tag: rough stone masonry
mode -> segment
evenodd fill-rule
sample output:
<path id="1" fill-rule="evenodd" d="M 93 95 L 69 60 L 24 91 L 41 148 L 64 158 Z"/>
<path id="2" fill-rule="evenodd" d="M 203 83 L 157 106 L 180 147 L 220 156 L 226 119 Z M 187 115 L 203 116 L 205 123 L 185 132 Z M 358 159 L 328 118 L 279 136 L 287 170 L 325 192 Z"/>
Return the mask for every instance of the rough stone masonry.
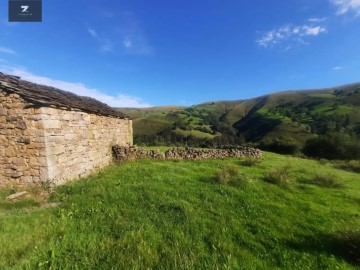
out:
<path id="1" fill-rule="evenodd" d="M 262 152 L 258 149 L 249 147 L 241 146 L 224 147 L 223 149 L 204 149 L 184 148 L 186 149 L 178 148 L 171 148 L 162 153 L 159 149 L 154 150 L 150 149 L 139 148 L 134 146 L 127 147 L 129 146 L 114 145 L 112 148 L 114 159 L 119 162 L 144 158 L 162 159 L 179 160 L 187 159 L 188 160 L 214 159 L 235 158 L 248 157 L 258 159 L 262 158 Z"/>
<path id="2" fill-rule="evenodd" d="M 112 162 L 112 153 L 111 147 L 116 144 L 124 146 L 131 146 L 133 142 L 132 122 L 129 117 L 92 98 L 78 96 L 71 93 L 50 87 L 31 83 L 21 80 L 17 77 L 10 76 L 0 73 L 0 186 L 19 185 L 31 185 L 41 183 L 61 184 L 79 177 L 86 176 L 96 169 L 104 167 Z"/>

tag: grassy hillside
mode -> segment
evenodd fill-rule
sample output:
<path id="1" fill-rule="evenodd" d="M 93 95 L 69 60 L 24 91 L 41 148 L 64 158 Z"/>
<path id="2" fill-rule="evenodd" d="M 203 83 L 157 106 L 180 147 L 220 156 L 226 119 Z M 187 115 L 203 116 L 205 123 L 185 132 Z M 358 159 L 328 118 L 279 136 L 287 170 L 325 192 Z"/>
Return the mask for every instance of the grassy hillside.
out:
<path id="1" fill-rule="evenodd" d="M 352 136 L 360 136 L 360 84 L 354 84 L 320 90 L 294 91 L 281 92 L 247 100 L 209 102 L 189 107 L 160 107 L 141 109 L 120 109 L 125 113 L 129 114 L 134 120 L 135 141 L 150 144 L 155 143 L 160 138 L 159 144 L 170 143 L 176 141 L 188 142 L 180 139 L 190 136 L 198 139 L 198 143 L 207 139 L 206 146 L 214 145 L 209 140 L 216 140 L 215 144 L 223 142 L 239 141 L 256 142 L 268 142 L 281 137 L 294 139 L 299 145 L 303 145 L 305 141 L 316 136 L 332 133 L 345 134 Z"/>
<path id="2" fill-rule="evenodd" d="M 359 269 L 360 221 L 359 215 L 360 185 L 358 174 L 337 170 L 329 164 L 321 164 L 314 161 L 266 153 L 261 164 L 248 160 L 162 161 L 144 160 L 112 167 L 84 180 L 57 188 L 47 203 L 39 200 L 41 193 L 33 191 L 33 197 L 10 203 L 4 199 L 13 190 L 0 190 L 0 269 L 292 269 Z"/>

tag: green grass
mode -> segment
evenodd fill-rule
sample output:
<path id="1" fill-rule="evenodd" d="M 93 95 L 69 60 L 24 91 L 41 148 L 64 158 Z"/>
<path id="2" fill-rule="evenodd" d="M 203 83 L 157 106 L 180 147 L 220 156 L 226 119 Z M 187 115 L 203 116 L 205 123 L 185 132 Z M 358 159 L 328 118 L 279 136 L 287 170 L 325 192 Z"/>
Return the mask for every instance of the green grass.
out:
<path id="1" fill-rule="evenodd" d="M 137 135 L 150 135 L 155 134 L 162 131 L 168 127 L 169 126 L 169 122 L 165 119 L 153 119 L 155 118 L 149 119 L 140 118 L 133 121 L 133 127 L 136 132 Z"/>
<path id="2" fill-rule="evenodd" d="M 244 166 L 241 159 L 190 161 L 159 161 L 143 160 L 110 167 L 86 179 L 56 188 L 49 201 L 62 203 L 57 207 L 46 208 L 29 203 L 11 208 L 4 198 L 12 191 L 0 190 L 0 269 L 292 269 L 359 269 L 359 226 L 360 183 L 358 174 L 335 169 L 331 164 L 321 164 L 314 161 L 266 153 L 262 162 L 251 166 Z M 290 163 L 287 173 L 292 185 L 286 188 L 263 181 L 266 173 Z M 344 187 L 337 189 L 320 187 L 311 183 L 313 176 L 322 173 L 336 174 L 338 180 Z M 214 177 L 219 170 L 231 171 L 232 177 L 245 177 L 247 185 L 235 185 L 214 181 Z"/>
<path id="3" fill-rule="evenodd" d="M 319 98 L 331 99 L 335 99 L 336 97 L 335 95 L 328 93 L 320 93 L 316 94 L 311 94 L 307 95 L 310 97 Z"/>
<path id="4" fill-rule="evenodd" d="M 351 106 L 345 106 L 341 105 L 336 108 L 332 108 L 334 107 L 330 104 L 329 106 L 320 106 L 313 111 L 315 113 L 323 113 L 327 115 L 340 115 L 351 114 L 355 112 L 357 113 L 358 111 L 358 109 Z"/>
<path id="5" fill-rule="evenodd" d="M 215 135 L 200 131 L 196 130 L 184 130 L 177 128 L 174 132 L 181 135 L 186 136 L 193 136 L 199 138 L 210 138 L 210 139 L 215 137 L 218 135 Z"/>

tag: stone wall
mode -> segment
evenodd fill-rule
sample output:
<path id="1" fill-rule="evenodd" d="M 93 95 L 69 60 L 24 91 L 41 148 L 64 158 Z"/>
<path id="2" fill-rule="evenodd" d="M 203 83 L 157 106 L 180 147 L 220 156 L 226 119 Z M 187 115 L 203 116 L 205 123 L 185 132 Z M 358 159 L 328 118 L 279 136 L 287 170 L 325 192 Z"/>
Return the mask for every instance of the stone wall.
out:
<path id="1" fill-rule="evenodd" d="M 6 94 L 0 90 L 0 186 L 36 184 L 42 182 L 48 182 L 56 184 L 61 184 L 78 177 L 86 176 L 94 170 L 106 166 L 112 162 L 111 146 L 115 144 L 126 146 L 132 145 L 132 120 L 122 119 L 85 113 L 80 111 L 46 107 L 34 108 L 33 104 L 28 104 L 16 94 Z"/>
<path id="2" fill-rule="evenodd" d="M 110 164 L 112 161 L 111 147 L 116 144 L 124 146 L 128 146 L 132 145 L 132 121 L 127 119 L 123 119 L 108 117 L 85 113 L 80 111 L 70 111 L 51 108 L 42 108 L 42 114 L 44 126 L 48 172 L 47 178 L 56 184 L 61 184 L 71 179 L 86 176 L 95 169 L 104 167 Z"/>
<path id="3" fill-rule="evenodd" d="M 187 159 L 193 160 L 208 159 L 216 159 L 233 158 L 250 157 L 258 159 L 262 157 L 262 153 L 261 150 L 255 148 L 239 146 L 235 147 L 229 147 L 222 149 L 204 149 L 184 148 L 186 149 L 178 148 L 171 148 L 162 153 L 159 149 L 154 150 L 139 148 L 134 146 L 126 147 L 118 145 L 114 145 L 112 148 L 114 159 L 120 162 L 123 161 L 134 160 L 143 158 L 164 159 L 176 160 Z"/>
<path id="4" fill-rule="evenodd" d="M 0 186 L 9 185 L 29 184 L 38 183 L 44 180 L 47 176 L 46 159 L 46 151 L 41 110 L 31 107 L 16 94 L 6 94 L 0 90 Z"/>

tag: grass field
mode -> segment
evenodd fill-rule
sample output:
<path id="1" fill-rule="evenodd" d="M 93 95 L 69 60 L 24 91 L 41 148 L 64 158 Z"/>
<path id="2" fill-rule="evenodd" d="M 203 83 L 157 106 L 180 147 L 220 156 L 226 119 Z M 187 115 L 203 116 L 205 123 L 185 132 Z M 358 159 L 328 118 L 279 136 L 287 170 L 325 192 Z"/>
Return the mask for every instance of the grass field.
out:
<path id="1" fill-rule="evenodd" d="M 331 164 L 266 153 L 260 163 L 250 160 L 160 161 L 142 160 L 110 167 L 88 178 L 55 189 L 48 201 L 40 201 L 39 191 L 33 190 L 33 197 L 15 202 L 8 202 L 4 198 L 14 191 L 9 189 L 0 189 L 0 269 L 359 269 L 360 213 L 360 187 L 359 174 L 334 169 Z M 55 207 L 48 207 L 50 203 L 57 203 Z"/>
<path id="2" fill-rule="evenodd" d="M 215 135 L 203 132 L 196 130 L 182 130 L 178 128 L 174 131 L 174 132 L 181 135 L 186 136 L 193 136 L 199 138 L 209 138 L 211 139 L 219 135 Z"/>

